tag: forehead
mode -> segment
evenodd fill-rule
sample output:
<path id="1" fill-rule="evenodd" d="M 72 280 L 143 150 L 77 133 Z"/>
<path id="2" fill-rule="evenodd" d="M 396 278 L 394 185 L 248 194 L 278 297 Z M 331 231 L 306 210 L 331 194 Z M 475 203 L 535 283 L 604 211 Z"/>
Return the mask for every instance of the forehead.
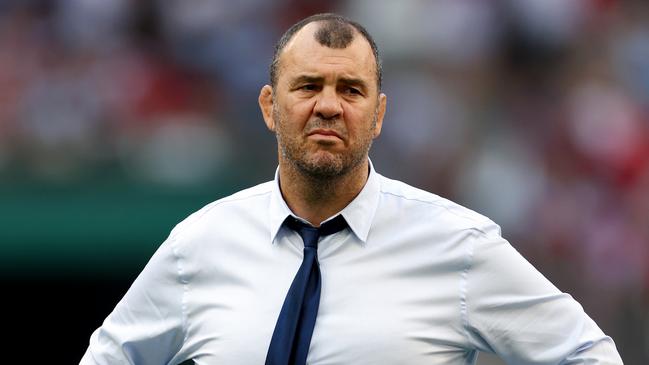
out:
<path id="1" fill-rule="evenodd" d="M 310 73 L 316 74 L 327 73 L 345 74 L 359 78 L 366 78 L 368 82 L 376 78 L 376 65 L 371 47 L 362 35 L 354 29 L 354 37 L 351 43 L 345 48 L 329 48 L 319 43 L 314 36 L 320 25 L 314 22 L 306 25 L 294 35 L 285 48 L 280 56 L 280 79 L 284 76 L 295 76 L 295 74 Z"/>

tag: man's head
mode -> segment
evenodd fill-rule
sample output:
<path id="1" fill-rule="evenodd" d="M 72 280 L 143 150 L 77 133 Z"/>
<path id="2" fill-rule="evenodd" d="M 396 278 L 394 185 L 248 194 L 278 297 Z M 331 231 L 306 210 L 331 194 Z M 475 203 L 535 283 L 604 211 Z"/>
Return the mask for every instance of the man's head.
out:
<path id="1" fill-rule="evenodd" d="M 336 15 L 324 14 L 308 18 L 291 27 L 278 43 L 271 73 L 272 85 L 265 85 L 260 92 L 259 101 L 265 121 L 269 129 L 275 132 L 278 140 L 280 165 L 319 179 L 329 179 L 344 175 L 365 162 L 373 139 L 380 134 L 387 97 L 379 91 L 380 75 L 376 46 L 361 26 Z"/>

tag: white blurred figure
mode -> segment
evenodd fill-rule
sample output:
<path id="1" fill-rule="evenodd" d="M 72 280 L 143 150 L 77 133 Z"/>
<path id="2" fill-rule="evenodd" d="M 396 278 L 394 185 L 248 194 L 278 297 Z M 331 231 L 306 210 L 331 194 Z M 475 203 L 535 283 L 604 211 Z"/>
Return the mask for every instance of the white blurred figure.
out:
<path id="1" fill-rule="evenodd" d="M 494 130 L 489 132 L 483 143 L 472 152 L 473 158 L 463 165 L 458 177 L 458 193 L 462 201 L 470 202 L 472 207 L 478 211 L 491 216 L 508 230 L 507 234 L 518 236 L 523 236 L 532 229 L 534 223 L 533 214 L 546 188 L 547 181 L 541 160 L 536 154 L 534 150 L 526 146 L 524 138 L 504 130 Z"/>
<path id="2" fill-rule="evenodd" d="M 158 121 L 156 127 L 138 138 L 131 137 L 122 141 L 121 152 L 129 175 L 139 181 L 175 187 L 195 186 L 207 183 L 212 178 L 222 172 L 230 158 L 229 153 L 232 149 L 227 136 L 223 130 L 200 114 L 169 114 L 162 120 Z"/>
<path id="3" fill-rule="evenodd" d="M 412 0 L 400 1 L 378 0 L 347 1 L 344 12 L 366 26 L 375 37 L 381 48 L 383 58 L 388 62 L 394 59 L 420 59 L 437 60 L 452 64 L 472 64 L 481 60 L 490 53 L 498 32 L 493 6 L 489 2 L 468 0 L 442 0 L 432 1 Z"/>
<path id="4" fill-rule="evenodd" d="M 573 91 L 569 101 L 570 117 L 569 134 L 579 151 L 596 163 L 603 173 L 612 175 L 623 172 L 642 148 L 646 140 L 639 111 L 637 107 L 623 90 L 613 83 L 586 77 Z"/>
<path id="5" fill-rule="evenodd" d="M 459 153 L 467 143 L 468 131 L 466 107 L 462 99 L 435 81 L 434 76 L 421 71 L 411 70 L 395 70 L 386 78 L 384 89 L 389 93 L 393 107 L 388 109 L 386 118 L 389 122 L 384 125 L 385 132 L 380 142 L 376 144 L 377 155 L 382 155 L 397 168 L 400 175 L 406 175 L 411 180 L 420 185 L 428 183 L 426 179 L 434 175 Z M 421 162 L 422 169 L 412 170 L 412 161 Z"/>
<path id="6" fill-rule="evenodd" d="M 54 19 L 58 33 L 68 45 L 81 48 L 90 48 L 99 52 L 105 52 L 123 44 L 128 39 L 135 3 L 128 0 L 64 0 L 58 2 Z"/>
<path id="7" fill-rule="evenodd" d="M 267 63 L 272 55 L 272 45 L 275 40 L 273 33 L 268 31 L 271 17 L 267 16 L 277 6 L 277 2 L 271 2 L 259 0 L 232 1 L 218 0 L 201 0 L 188 2 L 181 0 L 157 0 L 157 5 L 162 34 L 177 60 L 188 66 L 219 78 L 231 92 L 248 93 L 254 90 L 255 96 L 259 84 L 267 80 Z"/>
<path id="8" fill-rule="evenodd" d="M 39 71 L 27 86 L 21 98 L 19 131 L 22 139 L 30 148 L 28 158 L 36 176 L 47 179 L 71 179 L 82 173 L 83 165 L 92 159 L 97 152 L 96 143 L 103 120 L 101 116 L 101 105 L 93 84 L 86 74 L 89 60 L 83 59 L 66 60 L 58 59 L 53 61 L 54 65 L 47 66 Z"/>

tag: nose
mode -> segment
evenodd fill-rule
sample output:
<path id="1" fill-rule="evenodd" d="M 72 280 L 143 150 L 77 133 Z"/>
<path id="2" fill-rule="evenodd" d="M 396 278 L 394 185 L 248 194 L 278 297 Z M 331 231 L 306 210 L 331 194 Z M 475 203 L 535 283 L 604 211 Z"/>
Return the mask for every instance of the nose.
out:
<path id="1" fill-rule="evenodd" d="M 314 107 L 314 114 L 318 117 L 324 120 L 329 120 L 338 118 L 342 116 L 343 110 L 339 99 L 335 89 L 325 87 L 319 94 Z"/>

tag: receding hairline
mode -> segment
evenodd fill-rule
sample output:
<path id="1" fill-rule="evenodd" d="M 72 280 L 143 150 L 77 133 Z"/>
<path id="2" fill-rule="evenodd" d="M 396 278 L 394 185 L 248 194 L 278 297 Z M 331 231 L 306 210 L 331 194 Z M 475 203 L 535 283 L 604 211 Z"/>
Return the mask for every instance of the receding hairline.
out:
<path id="1" fill-rule="evenodd" d="M 313 39 L 321 45 L 325 47 L 332 48 L 344 49 L 348 47 L 360 36 L 370 47 L 374 59 L 375 73 L 377 88 L 380 92 L 382 80 L 382 67 L 377 45 L 372 37 L 366 29 L 358 23 L 337 14 L 329 13 L 317 14 L 303 19 L 296 23 L 287 30 L 276 44 L 272 62 L 270 66 L 270 78 L 271 86 L 275 87 L 279 77 L 279 73 L 281 56 L 290 45 L 295 41 L 297 34 L 301 32 L 312 24 L 314 28 L 312 34 Z M 334 39 L 329 39 L 332 34 Z M 339 26 L 342 28 L 335 28 Z"/>
<path id="2" fill-rule="evenodd" d="M 331 23 L 336 21 L 326 20 L 316 20 L 306 24 L 294 33 L 281 50 L 280 55 L 293 44 L 301 33 L 308 31 L 308 28 L 313 28 L 311 36 L 317 43 L 325 47 L 335 49 L 344 49 L 350 46 L 357 38 L 357 36 L 361 36 L 363 38 L 359 31 L 349 24 L 342 23 L 349 31 L 351 36 L 348 42 L 329 45 L 320 38 L 319 39 L 319 34 L 328 28 Z"/>
<path id="3" fill-rule="evenodd" d="M 316 42 L 320 46 L 332 49 L 339 49 L 341 50 L 349 48 L 355 41 L 360 40 L 365 42 L 370 49 L 370 53 L 372 52 L 370 44 L 362 36 L 362 34 L 351 26 L 349 28 L 351 36 L 347 41 L 334 41 L 329 44 L 323 41 L 321 33 L 323 29 L 327 26 L 327 21 L 323 21 L 314 21 L 305 25 L 295 33 L 281 50 L 278 56 L 281 60 L 282 55 L 291 49 L 298 40 L 303 36 Z M 312 34 L 303 34 L 308 32 Z"/>

